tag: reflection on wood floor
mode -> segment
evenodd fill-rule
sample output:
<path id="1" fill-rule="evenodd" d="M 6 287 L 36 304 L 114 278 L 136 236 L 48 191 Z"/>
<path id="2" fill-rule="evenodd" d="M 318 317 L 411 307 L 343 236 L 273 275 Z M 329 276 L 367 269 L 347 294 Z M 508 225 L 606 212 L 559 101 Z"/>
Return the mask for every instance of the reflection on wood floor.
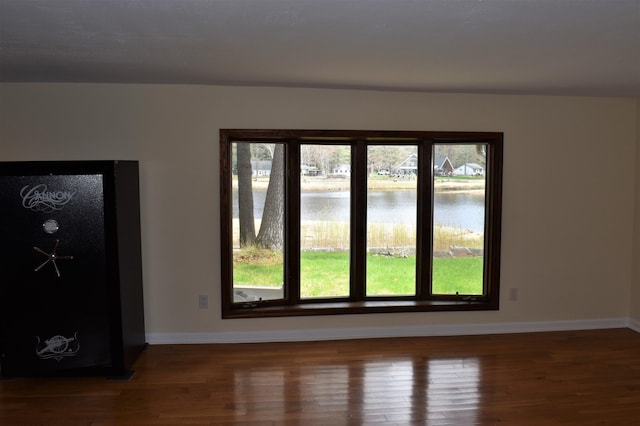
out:
<path id="1" fill-rule="evenodd" d="M 0 382 L 0 425 L 38 424 L 49 425 L 176 425 L 180 424 L 245 425 L 379 425 L 397 424 L 462 425 L 631 425 L 640 422 L 640 334 L 628 329 L 480 336 L 434 337 L 286 343 L 198 345 L 151 345 L 135 365 L 137 373 L 130 381 L 120 382 L 96 378 L 19 379 Z"/>

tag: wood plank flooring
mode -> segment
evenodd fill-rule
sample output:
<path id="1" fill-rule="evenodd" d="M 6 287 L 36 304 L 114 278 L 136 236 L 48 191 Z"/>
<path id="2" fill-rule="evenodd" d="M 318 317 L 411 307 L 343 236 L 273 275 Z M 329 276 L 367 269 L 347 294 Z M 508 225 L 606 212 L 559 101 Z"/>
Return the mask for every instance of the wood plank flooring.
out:
<path id="1" fill-rule="evenodd" d="M 0 425 L 392 425 L 631 425 L 640 424 L 640 334 L 628 329 L 606 330 L 479 336 L 408 338 L 288 343 L 195 345 L 154 345 L 149 347 L 135 365 L 136 375 L 129 381 L 108 381 L 101 377 L 19 379 L 0 382 Z"/>

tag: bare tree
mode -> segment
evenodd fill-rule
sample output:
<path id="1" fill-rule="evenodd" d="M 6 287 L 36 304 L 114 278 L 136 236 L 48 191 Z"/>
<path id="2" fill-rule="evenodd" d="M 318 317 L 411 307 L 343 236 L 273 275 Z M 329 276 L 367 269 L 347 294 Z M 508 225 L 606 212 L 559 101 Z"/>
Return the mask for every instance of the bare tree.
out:
<path id="1" fill-rule="evenodd" d="M 262 219 L 260 228 L 256 242 L 260 247 L 281 250 L 284 243 L 284 234 L 283 230 L 284 226 L 284 144 L 276 144 L 274 150 L 269 183 L 268 185 Z"/>
<path id="2" fill-rule="evenodd" d="M 256 241 L 252 181 L 251 152 L 249 143 L 237 143 L 237 161 L 238 183 L 238 197 L 239 219 L 240 233 L 239 237 L 240 241 L 240 247 L 245 247 L 254 245 Z"/>

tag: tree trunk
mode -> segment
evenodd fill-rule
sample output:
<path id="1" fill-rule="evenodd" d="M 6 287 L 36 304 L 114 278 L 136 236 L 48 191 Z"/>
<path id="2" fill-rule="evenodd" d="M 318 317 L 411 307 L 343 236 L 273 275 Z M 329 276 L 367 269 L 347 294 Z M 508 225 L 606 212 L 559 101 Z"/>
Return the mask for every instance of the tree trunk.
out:
<path id="1" fill-rule="evenodd" d="M 270 177 L 261 224 L 257 239 L 257 243 L 260 247 L 277 250 L 281 250 L 283 247 L 284 234 L 283 230 L 284 226 L 284 145 L 276 143 L 272 164 Z"/>
<path id="2" fill-rule="evenodd" d="M 246 143 L 237 143 L 237 162 L 238 184 L 239 230 L 240 247 L 245 247 L 254 245 L 256 241 L 252 184 L 252 176 L 251 159 L 250 144 Z"/>

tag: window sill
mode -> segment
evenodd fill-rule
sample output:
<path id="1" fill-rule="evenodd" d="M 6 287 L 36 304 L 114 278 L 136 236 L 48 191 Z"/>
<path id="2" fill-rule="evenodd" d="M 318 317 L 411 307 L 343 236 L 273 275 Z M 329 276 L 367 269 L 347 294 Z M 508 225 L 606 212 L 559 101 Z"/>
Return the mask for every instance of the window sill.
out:
<path id="1" fill-rule="evenodd" d="M 463 311 L 499 310 L 498 303 L 482 301 L 387 301 L 312 303 L 307 303 L 295 305 L 277 306 L 264 306 L 258 307 L 254 306 L 240 307 L 223 312 L 222 319 L 303 316 L 361 314 L 384 313 Z"/>

